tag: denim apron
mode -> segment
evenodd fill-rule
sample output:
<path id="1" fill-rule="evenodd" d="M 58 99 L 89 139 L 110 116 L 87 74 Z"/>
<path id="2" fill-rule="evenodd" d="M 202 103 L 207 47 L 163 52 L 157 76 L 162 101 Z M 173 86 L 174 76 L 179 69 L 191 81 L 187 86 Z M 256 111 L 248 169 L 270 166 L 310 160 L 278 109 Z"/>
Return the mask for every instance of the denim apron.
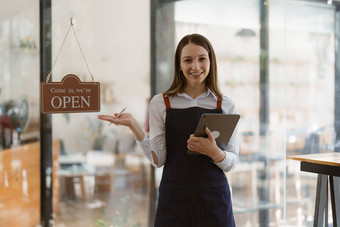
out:
<path id="1" fill-rule="evenodd" d="M 159 194 L 155 224 L 156 227 L 235 227 L 233 215 L 231 197 L 228 182 L 224 172 L 212 162 L 210 157 L 203 155 L 187 155 L 187 141 L 191 134 L 193 134 L 203 113 L 222 113 L 221 105 L 222 100 L 218 99 L 216 109 L 207 109 L 198 107 L 194 107 L 183 109 L 173 109 L 170 105 L 169 98 L 163 94 L 166 107 L 166 119 L 165 123 L 166 133 L 166 147 L 167 151 L 166 162 L 164 166 L 162 178 L 159 189 Z"/>

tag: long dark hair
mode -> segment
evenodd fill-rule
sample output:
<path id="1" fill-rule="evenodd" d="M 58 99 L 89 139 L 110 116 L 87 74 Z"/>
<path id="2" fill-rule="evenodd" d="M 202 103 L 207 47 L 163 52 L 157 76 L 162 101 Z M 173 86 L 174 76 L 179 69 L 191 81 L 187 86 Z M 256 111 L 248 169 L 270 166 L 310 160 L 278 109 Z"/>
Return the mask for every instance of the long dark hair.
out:
<path id="1" fill-rule="evenodd" d="M 183 73 L 180 69 L 180 59 L 182 50 L 186 45 L 190 43 L 201 46 L 207 50 L 209 56 L 210 64 L 210 70 L 208 75 L 205 81 L 205 85 L 218 97 L 222 98 L 222 95 L 219 89 L 218 85 L 217 68 L 217 64 L 216 60 L 215 53 L 211 44 L 207 38 L 199 34 L 190 34 L 192 35 L 187 35 L 181 39 L 176 49 L 174 63 L 175 66 L 174 77 L 172 84 L 169 89 L 164 93 L 169 96 L 179 93 L 183 91 L 186 82 L 186 78 L 184 77 Z"/>

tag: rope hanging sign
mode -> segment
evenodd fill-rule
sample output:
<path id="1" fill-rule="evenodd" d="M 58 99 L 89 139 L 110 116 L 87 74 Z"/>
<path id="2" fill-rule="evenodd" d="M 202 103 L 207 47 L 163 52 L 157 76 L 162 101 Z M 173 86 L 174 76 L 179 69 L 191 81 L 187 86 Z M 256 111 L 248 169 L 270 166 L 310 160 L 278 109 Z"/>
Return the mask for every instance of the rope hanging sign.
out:
<path id="1" fill-rule="evenodd" d="M 70 19 L 70 25 L 63 41 L 62 45 L 52 66 L 52 68 L 45 81 L 40 83 L 40 105 L 41 113 L 69 113 L 92 112 L 100 112 L 100 82 L 94 82 L 94 78 L 88 66 L 87 62 L 75 31 L 73 25 L 72 16 Z M 88 70 L 92 78 L 92 82 L 81 82 L 78 76 L 73 74 L 69 74 L 64 77 L 61 82 L 49 82 L 53 69 L 56 63 L 60 53 L 64 45 L 66 39 L 71 28 L 75 36 L 79 47 Z"/>

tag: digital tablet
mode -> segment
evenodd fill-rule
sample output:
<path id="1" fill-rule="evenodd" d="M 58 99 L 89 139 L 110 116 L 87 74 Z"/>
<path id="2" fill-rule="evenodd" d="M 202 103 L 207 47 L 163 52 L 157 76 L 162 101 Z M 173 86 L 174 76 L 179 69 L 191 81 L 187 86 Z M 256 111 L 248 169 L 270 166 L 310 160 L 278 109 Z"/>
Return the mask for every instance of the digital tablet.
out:
<path id="1" fill-rule="evenodd" d="M 216 141 L 216 142 L 220 149 L 225 150 L 226 147 L 235 129 L 240 118 L 240 114 L 226 114 L 210 113 L 206 113 L 201 116 L 201 117 L 198 125 L 195 131 L 195 136 L 200 137 L 207 137 L 207 135 L 204 128 L 208 127 Z M 196 154 L 200 154 L 199 152 L 188 150 L 188 154 L 192 155 Z"/>

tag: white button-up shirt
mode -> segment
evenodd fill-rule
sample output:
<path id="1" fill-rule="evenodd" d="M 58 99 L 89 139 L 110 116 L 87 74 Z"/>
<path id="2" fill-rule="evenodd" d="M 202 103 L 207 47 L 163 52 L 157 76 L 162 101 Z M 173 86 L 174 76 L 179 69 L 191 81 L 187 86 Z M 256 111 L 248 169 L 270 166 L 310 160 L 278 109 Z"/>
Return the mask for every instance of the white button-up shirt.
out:
<path id="1" fill-rule="evenodd" d="M 166 152 L 167 154 L 166 145 L 165 130 L 166 108 L 162 94 L 158 94 L 151 99 L 149 113 L 150 131 L 150 138 L 145 135 L 144 140 L 142 141 L 137 141 L 137 143 L 142 149 L 144 154 L 154 167 L 160 167 L 164 165 L 166 161 Z M 176 95 L 169 97 L 171 108 L 182 108 L 199 107 L 209 109 L 216 109 L 217 102 L 217 98 L 209 89 L 194 99 L 185 93 L 179 93 Z M 224 160 L 218 163 L 215 163 L 218 167 L 225 171 L 229 171 L 237 165 L 239 158 L 239 152 L 238 133 L 236 128 L 224 152 L 226 153 Z M 222 107 L 223 113 L 230 114 L 236 114 L 237 110 L 234 103 L 230 98 L 223 96 Z M 157 165 L 153 162 L 152 153 L 152 150 L 157 157 L 158 161 Z"/>

